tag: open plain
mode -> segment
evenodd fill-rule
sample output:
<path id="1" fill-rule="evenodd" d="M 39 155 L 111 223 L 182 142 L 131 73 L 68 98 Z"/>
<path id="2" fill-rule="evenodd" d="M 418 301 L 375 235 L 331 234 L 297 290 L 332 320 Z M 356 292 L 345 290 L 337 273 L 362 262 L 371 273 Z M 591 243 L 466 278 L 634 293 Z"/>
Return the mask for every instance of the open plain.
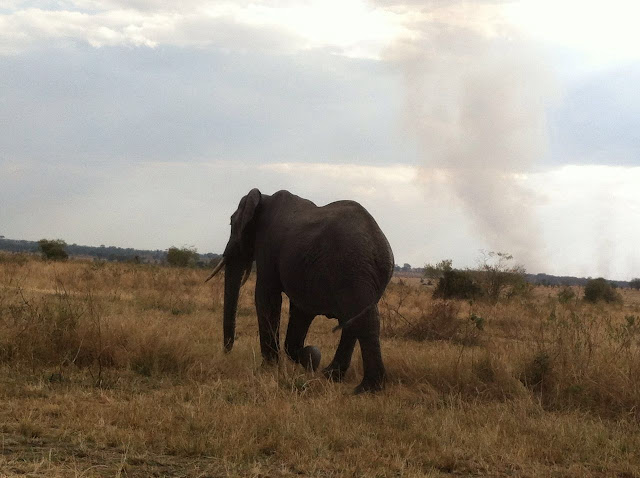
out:
<path id="1" fill-rule="evenodd" d="M 203 283 L 207 270 L 85 261 L 45 262 L 30 256 L 2 254 L 0 258 L 0 476 L 405 476 L 640 477 L 640 291 L 622 290 L 622 304 L 586 304 L 580 297 L 559 300 L 559 288 L 543 287 L 495 303 L 433 300 L 433 287 L 395 277 L 380 304 L 384 355 L 388 376 L 387 388 L 379 394 L 351 395 L 361 375 L 359 349 L 344 383 L 332 383 L 283 359 L 277 367 L 261 367 L 252 278 L 241 291 L 236 347 L 227 355 L 222 350 L 223 277 Z M 331 359 L 340 335 L 330 332 L 336 321 L 317 317 L 306 342 L 322 349 L 322 367 Z M 286 330 L 287 304 L 285 299 L 281 334 Z"/>

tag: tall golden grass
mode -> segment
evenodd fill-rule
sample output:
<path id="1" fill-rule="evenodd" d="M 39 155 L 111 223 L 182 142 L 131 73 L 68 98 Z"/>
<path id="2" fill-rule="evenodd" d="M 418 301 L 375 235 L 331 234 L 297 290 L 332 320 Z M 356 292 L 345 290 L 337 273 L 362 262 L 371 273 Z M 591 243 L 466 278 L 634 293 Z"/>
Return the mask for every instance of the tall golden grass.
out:
<path id="1" fill-rule="evenodd" d="M 350 394 L 362 372 L 357 349 L 346 383 L 334 384 L 283 359 L 277 367 L 262 367 L 253 299 L 254 278 L 241 290 L 236 347 L 230 354 L 223 354 L 221 327 L 223 282 L 220 277 L 204 285 L 205 272 L 196 269 L 77 261 L 50 263 L 24 256 L 2 254 L 0 262 L 0 475 L 71 476 L 256 476 L 443 476 L 448 474 L 506 476 L 639 476 L 640 330 L 640 292 L 623 290 L 623 304 L 587 304 L 578 298 L 558 301 L 558 288 L 536 288 L 531 295 L 493 303 L 432 300 L 432 289 L 413 281 L 393 279 L 380 304 L 384 356 L 390 380 L 381 394 L 355 397 Z M 331 333 L 333 321 L 317 318 L 306 341 L 323 350 L 322 366 L 330 361 L 340 336 Z M 283 331 L 289 308 L 284 300 Z"/>

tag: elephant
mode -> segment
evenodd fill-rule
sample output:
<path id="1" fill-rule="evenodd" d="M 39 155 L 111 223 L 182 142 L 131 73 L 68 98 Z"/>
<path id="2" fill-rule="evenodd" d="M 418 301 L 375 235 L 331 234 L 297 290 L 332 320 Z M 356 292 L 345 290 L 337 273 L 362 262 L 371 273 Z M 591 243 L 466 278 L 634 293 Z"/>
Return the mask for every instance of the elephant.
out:
<path id="1" fill-rule="evenodd" d="M 251 272 L 254 261 L 256 266 L 255 304 L 258 321 L 261 353 L 265 364 L 276 363 L 279 357 L 282 292 L 286 294 L 290 302 L 290 315 L 284 346 L 288 358 L 312 371 L 317 371 L 321 356 L 318 347 L 304 345 L 310 325 L 318 314 L 339 321 L 334 330 L 343 329 L 333 361 L 322 371 L 329 380 L 341 381 L 349 367 L 356 342 L 360 344 L 363 366 L 363 380 L 355 389 L 355 393 L 380 391 L 384 386 L 385 372 L 380 345 L 380 323 L 378 303 L 393 273 L 394 259 L 390 244 L 374 219 L 363 206 L 354 201 L 342 200 L 321 207 L 286 190 L 267 195 L 254 188 L 242 198 L 237 209 L 231 217 L 231 233 L 221 260 L 207 279 L 211 279 L 224 267 L 223 345 L 226 352 L 231 351 L 235 338 L 235 325 L 239 291 Z"/>

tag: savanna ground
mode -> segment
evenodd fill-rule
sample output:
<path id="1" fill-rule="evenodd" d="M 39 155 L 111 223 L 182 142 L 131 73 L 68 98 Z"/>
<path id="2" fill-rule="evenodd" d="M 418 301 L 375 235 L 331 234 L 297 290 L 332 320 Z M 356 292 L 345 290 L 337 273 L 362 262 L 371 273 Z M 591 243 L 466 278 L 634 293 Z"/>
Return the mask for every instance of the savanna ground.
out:
<path id="1" fill-rule="evenodd" d="M 230 355 L 222 352 L 221 320 L 223 287 L 222 276 L 204 285 L 207 270 L 81 261 L 54 263 L 6 253 L 0 256 L 0 476 L 409 476 L 640 477 L 640 293 L 624 290 L 622 304 L 587 304 L 578 299 L 558 300 L 558 288 L 535 288 L 531 293 L 495 303 L 433 300 L 431 287 L 421 286 L 418 280 L 393 281 L 381 303 L 383 351 L 388 373 L 387 389 L 376 395 L 350 395 L 362 374 L 358 348 L 345 383 L 331 383 L 284 360 L 276 367 L 261 367 L 251 278 L 241 293 L 236 346 Z M 331 358 L 340 336 L 330 332 L 335 322 L 318 316 L 306 342 L 321 347 L 323 367 Z M 286 330 L 287 305 L 285 300 L 282 331 Z"/>

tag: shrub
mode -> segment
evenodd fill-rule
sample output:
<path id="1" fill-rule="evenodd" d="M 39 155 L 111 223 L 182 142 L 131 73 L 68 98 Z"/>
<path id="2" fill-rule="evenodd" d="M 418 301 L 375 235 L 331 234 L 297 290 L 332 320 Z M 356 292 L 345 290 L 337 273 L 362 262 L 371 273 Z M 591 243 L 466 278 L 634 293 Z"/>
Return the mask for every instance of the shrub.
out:
<path id="1" fill-rule="evenodd" d="M 476 273 L 478 282 L 483 291 L 485 296 L 490 302 L 495 303 L 503 296 L 511 297 L 527 295 L 530 290 L 530 285 L 526 282 L 525 275 L 525 269 L 520 265 L 512 263 L 513 256 L 507 253 L 501 252 L 482 252 L 479 268 Z"/>
<path id="2" fill-rule="evenodd" d="M 199 257 L 196 249 L 183 247 L 183 248 L 170 247 L 167 252 L 167 261 L 170 265 L 174 266 L 183 267 L 191 266 L 195 265 Z"/>
<path id="3" fill-rule="evenodd" d="M 482 291 L 480 287 L 473 279 L 470 273 L 466 271 L 452 269 L 444 270 L 442 277 L 439 279 L 433 294 L 433 298 L 448 299 L 456 298 L 469 300 L 477 298 L 482 295 Z"/>
<path id="4" fill-rule="evenodd" d="M 51 260 L 56 260 L 60 261 L 68 259 L 68 254 L 65 249 L 66 245 L 66 242 L 60 239 L 54 240 L 41 239 L 38 243 L 41 252 L 44 259 Z"/>
<path id="5" fill-rule="evenodd" d="M 603 278 L 598 278 L 596 279 L 590 279 L 585 286 L 584 293 L 584 299 L 589 302 L 594 303 L 600 301 L 604 301 L 608 303 L 616 302 L 620 302 L 622 299 L 620 295 L 609 282 L 608 282 Z"/>
<path id="6" fill-rule="evenodd" d="M 564 304 L 569 302 L 574 299 L 575 299 L 576 295 L 572 288 L 568 286 L 565 286 L 558 292 L 557 297 L 559 302 Z"/>
<path id="7" fill-rule="evenodd" d="M 428 278 L 439 278 L 433 297 L 444 299 L 463 299 L 467 300 L 483 298 L 495 304 L 502 297 L 510 298 L 520 296 L 528 296 L 531 290 L 531 285 L 526 281 L 524 268 L 520 265 L 512 263 L 513 258 L 510 254 L 501 252 L 482 252 L 478 268 L 473 270 L 465 270 L 453 269 L 451 260 L 444 260 L 434 265 L 426 264 L 424 276 Z"/>
<path id="8" fill-rule="evenodd" d="M 629 286 L 634 289 L 639 290 L 640 290 L 640 278 L 635 278 L 630 281 Z"/>

